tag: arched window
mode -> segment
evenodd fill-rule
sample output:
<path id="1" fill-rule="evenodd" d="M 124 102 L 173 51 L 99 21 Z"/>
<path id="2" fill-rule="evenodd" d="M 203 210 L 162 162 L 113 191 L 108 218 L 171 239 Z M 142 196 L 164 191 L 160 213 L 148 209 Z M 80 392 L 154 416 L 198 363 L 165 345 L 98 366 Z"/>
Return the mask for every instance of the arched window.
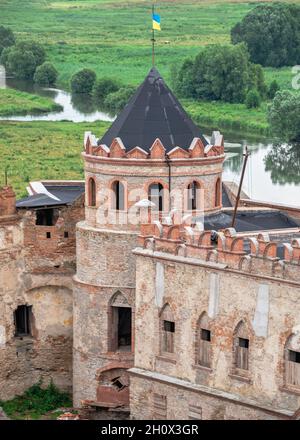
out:
<path id="1" fill-rule="evenodd" d="M 92 178 L 90 178 L 88 182 L 88 202 L 89 206 L 96 206 L 96 187 L 95 180 Z"/>
<path id="2" fill-rule="evenodd" d="M 108 336 L 109 344 L 109 350 L 114 352 L 117 351 L 131 351 L 132 327 L 132 311 L 130 306 L 126 298 L 121 292 L 117 291 L 114 295 L 110 303 L 109 318 L 109 327 L 108 325 L 109 332 Z"/>
<path id="3" fill-rule="evenodd" d="M 220 206 L 221 202 L 221 181 L 219 177 L 216 182 L 215 189 L 215 207 L 216 207 Z"/>
<path id="4" fill-rule="evenodd" d="M 287 340 L 284 351 L 284 362 L 285 384 L 294 387 L 300 387 L 300 345 L 299 336 L 297 339 L 296 335 L 291 335 Z"/>
<path id="5" fill-rule="evenodd" d="M 194 181 L 188 185 L 188 210 L 195 210 L 200 208 L 200 185 L 198 182 Z"/>
<path id="6" fill-rule="evenodd" d="M 156 208 L 156 210 L 160 211 L 160 212 L 164 210 L 163 195 L 164 197 L 163 191 L 164 193 L 163 186 L 159 183 L 154 183 L 149 186 L 148 195 L 149 200 L 155 204 Z"/>
<path id="7" fill-rule="evenodd" d="M 119 181 L 115 181 L 112 186 L 113 196 L 112 204 L 112 208 L 118 210 L 124 210 L 125 208 L 125 202 L 124 204 L 125 198 L 125 192 L 123 183 L 122 183 Z"/>
<path id="8" fill-rule="evenodd" d="M 164 307 L 160 317 L 161 333 L 161 354 L 170 354 L 174 353 L 175 333 L 175 321 L 169 304 L 166 304 Z"/>
<path id="9" fill-rule="evenodd" d="M 203 313 L 199 319 L 197 324 L 196 337 L 196 364 L 207 367 L 211 367 L 211 331 L 208 317 L 206 313 Z"/>
<path id="10" fill-rule="evenodd" d="M 234 354 L 233 360 L 234 368 L 237 370 L 249 370 L 249 337 L 247 329 L 244 322 L 242 320 L 235 329 L 233 337 L 233 356 Z"/>

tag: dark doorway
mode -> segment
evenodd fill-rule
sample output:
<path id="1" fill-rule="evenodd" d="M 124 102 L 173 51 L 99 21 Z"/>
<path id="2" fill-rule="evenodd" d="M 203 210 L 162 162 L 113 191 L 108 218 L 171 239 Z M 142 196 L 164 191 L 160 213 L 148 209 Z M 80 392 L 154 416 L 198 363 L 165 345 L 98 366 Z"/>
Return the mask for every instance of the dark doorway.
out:
<path id="1" fill-rule="evenodd" d="M 57 218 L 57 214 L 54 209 L 42 209 L 36 211 L 36 225 L 51 226 L 53 226 L 56 222 Z"/>
<path id="2" fill-rule="evenodd" d="M 127 307 L 117 307 L 118 319 L 118 336 L 117 340 L 118 346 L 118 350 L 125 351 L 130 351 L 131 349 L 131 328 L 132 324 L 131 315 L 131 308 Z"/>

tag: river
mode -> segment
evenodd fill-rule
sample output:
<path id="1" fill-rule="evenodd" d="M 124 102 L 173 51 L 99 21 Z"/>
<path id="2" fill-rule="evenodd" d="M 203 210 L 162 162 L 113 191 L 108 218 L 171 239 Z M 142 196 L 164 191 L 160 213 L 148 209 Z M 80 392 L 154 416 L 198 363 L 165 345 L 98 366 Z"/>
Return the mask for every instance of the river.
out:
<path id="1" fill-rule="evenodd" d="M 227 156 L 224 166 L 223 180 L 239 182 L 242 167 L 244 146 L 247 145 L 251 153 L 248 163 L 244 182 L 243 189 L 252 199 L 300 206 L 300 146 L 277 145 L 265 139 L 244 138 L 241 134 L 225 133 L 225 149 Z M 3 117 L 0 120 L 31 121 L 59 121 L 66 120 L 76 122 L 93 122 L 98 120 L 109 121 L 115 120 L 111 116 L 97 108 L 89 96 L 81 96 L 74 98 L 66 91 L 58 89 L 45 89 L 26 82 L 6 79 L 0 86 L 13 88 L 51 98 L 64 108 L 59 112 L 52 112 L 47 114 Z M 210 134 L 212 129 L 204 131 Z"/>

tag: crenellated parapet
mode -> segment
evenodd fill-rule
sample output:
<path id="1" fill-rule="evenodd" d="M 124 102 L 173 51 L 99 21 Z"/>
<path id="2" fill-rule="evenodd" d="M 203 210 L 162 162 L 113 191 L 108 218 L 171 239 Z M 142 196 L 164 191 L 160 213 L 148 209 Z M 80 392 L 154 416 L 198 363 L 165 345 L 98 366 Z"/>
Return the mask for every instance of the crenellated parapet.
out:
<path id="1" fill-rule="evenodd" d="M 224 155 L 224 137 L 217 131 L 212 134 L 211 143 L 205 146 L 200 138 L 194 138 L 189 146 L 185 149 L 177 146 L 168 151 L 158 137 L 148 151 L 138 146 L 135 147 L 127 151 L 123 143 L 121 138 L 114 138 L 110 146 L 99 144 L 98 139 L 90 132 L 85 132 L 84 143 L 84 154 L 94 156 L 101 158 L 117 159 L 154 160 L 165 160 L 166 156 L 171 160 L 200 159 L 206 159 Z"/>
<path id="2" fill-rule="evenodd" d="M 229 228 L 222 231 L 201 231 L 198 227 L 187 224 L 169 225 L 158 221 L 153 224 L 147 224 L 141 225 L 141 234 L 139 238 L 139 246 L 154 252 L 171 254 L 188 259 L 197 259 L 202 261 L 222 264 L 226 268 L 262 276 L 279 278 L 299 283 L 300 265 L 300 238 L 295 238 L 289 243 L 272 241 L 268 233 L 253 234 L 248 236 L 238 234 L 234 228 Z"/>

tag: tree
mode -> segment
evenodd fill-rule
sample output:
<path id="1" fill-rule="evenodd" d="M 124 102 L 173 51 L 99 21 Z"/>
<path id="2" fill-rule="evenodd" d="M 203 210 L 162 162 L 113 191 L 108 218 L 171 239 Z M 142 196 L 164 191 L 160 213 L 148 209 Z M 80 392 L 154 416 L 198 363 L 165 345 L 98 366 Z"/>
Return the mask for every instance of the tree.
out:
<path id="1" fill-rule="evenodd" d="M 105 108 L 112 114 L 116 114 L 120 112 L 125 106 L 128 102 L 134 93 L 136 89 L 135 88 L 131 86 L 126 86 L 128 87 L 123 87 L 118 90 L 118 91 L 108 94 L 104 102 Z"/>
<path id="2" fill-rule="evenodd" d="M 4 65 L 8 72 L 12 73 L 16 78 L 21 79 L 28 79 L 32 80 L 36 69 L 39 65 L 43 63 L 45 59 L 45 52 L 43 48 L 40 44 L 33 42 L 18 42 L 16 45 L 5 48 L 2 52 L 0 61 Z"/>
<path id="3" fill-rule="evenodd" d="M 94 98 L 101 103 L 103 103 L 105 99 L 108 94 L 113 93 L 119 90 L 120 86 L 119 84 L 116 80 L 108 78 L 102 78 L 98 80 L 97 80 L 94 86 L 93 91 Z"/>
<path id="4" fill-rule="evenodd" d="M 56 80 L 58 75 L 58 73 L 54 66 L 49 62 L 44 62 L 43 64 L 37 67 L 34 76 L 34 82 L 42 86 L 47 86 L 47 87 L 55 85 Z"/>
<path id="5" fill-rule="evenodd" d="M 253 89 L 248 91 L 245 102 L 246 107 L 250 109 L 251 108 L 257 108 L 260 106 L 261 100 L 260 95 L 257 90 L 258 89 Z"/>
<path id="6" fill-rule="evenodd" d="M 237 23 L 231 30 L 231 39 L 233 44 L 237 44 L 242 42 L 246 43 L 250 54 L 251 61 L 266 66 L 271 66 L 275 67 L 298 64 L 300 61 L 300 6 L 293 4 L 274 3 L 270 4 L 259 5 L 248 13 L 241 22 Z"/>
<path id="7" fill-rule="evenodd" d="M 292 142 L 300 142 L 300 99 L 299 95 L 286 90 L 284 91 L 278 91 L 275 96 L 272 103 L 269 107 L 268 112 L 268 120 L 273 134 L 278 137 L 281 141 Z"/>
<path id="8" fill-rule="evenodd" d="M 72 93 L 85 93 L 89 94 L 92 92 L 96 79 L 96 74 L 93 70 L 89 69 L 82 69 L 73 75 L 71 79 L 71 87 Z"/>
<path id="9" fill-rule="evenodd" d="M 288 183 L 299 185 L 300 183 L 300 175 L 299 171 L 300 167 L 300 151 L 299 144 L 274 144 L 264 159 L 265 167 L 265 171 L 271 172 L 271 179 L 273 183 L 282 185 Z"/>
<path id="10" fill-rule="evenodd" d="M 256 88 L 263 96 L 266 90 L 264 80 L 263 72 L 261 67 L 250 63 L 249 58 L 249 54 L 245 45 L 241 44 L 242 45 L 230 46 L 213 45 L 203 48 L 194 61 L 192 60 L 186 60 L 178 71 L 176 81 L 176 92 L 182 96 L 188 98 L 211 100 L 220 100 L 228 102 L 244 102 L 249 89 Z"/>
<path id="11" fill-rule="evenodd" d="M 3 49 L 14 45 L 15 43 L 15 38 L 13 33 L 12 30 L 3 26 L 0 26 L 0 56 L 3 50 Z"/>
<path id="12" fill-rule="evenodd" d="M 274 99 L 275 96 L 278 90 L 279 92 L 280 88 L 280 87 L 276 80 L 274 80 L 270 85 L 268 91 L 268 96 L 270 99 Z"/>

